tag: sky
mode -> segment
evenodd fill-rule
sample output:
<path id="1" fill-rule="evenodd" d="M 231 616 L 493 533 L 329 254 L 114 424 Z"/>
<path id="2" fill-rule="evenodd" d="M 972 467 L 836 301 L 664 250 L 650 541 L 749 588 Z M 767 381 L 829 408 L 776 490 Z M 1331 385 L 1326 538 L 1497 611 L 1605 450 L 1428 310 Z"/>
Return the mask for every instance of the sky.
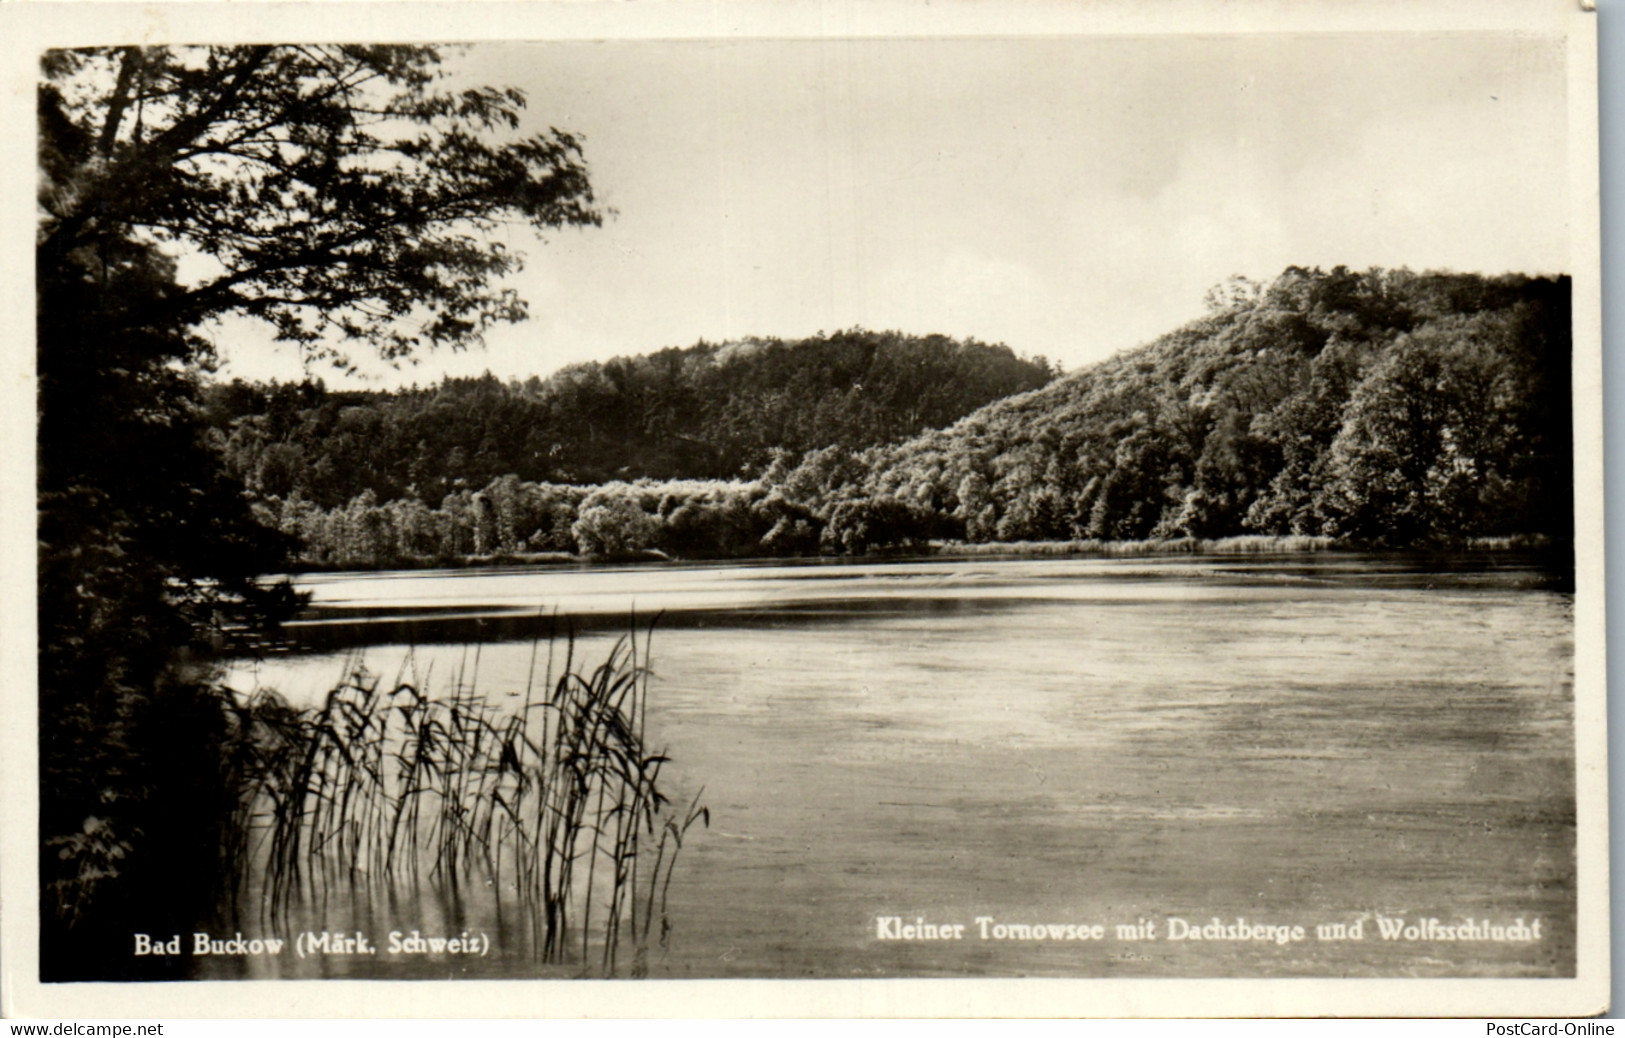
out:
<path id="1" fill-rule="evenodd" d="M 509 236 L 528 261 L 511 283 L 530 304 L 530 320 L 490 331 L 484 349 L 420 354 L 418 365 L 363 364 L 359 380 L 320 365 L 308 369 L 332 385 L 398 386 L 490 371 L 505 379 L 547 374 L 569 363 L 749 337 L 794 338 L 856 326 L 993 341 L 1079 369 L 1199 317 L 1207 289 L 1236 273 L 1266 281 L 1290 265 L 1564 273 L 1570 271 L 1566 74 L 1563 40 L 1513 32 L 1296 35 L 834 40 L 638 41 L 476 45 L 448 60 L 458 79 L 523 88 L 532 124 L 580 135 L 597 199 L 615 212 L 601 227 Z M 212 329 L 224 361 L 221 377 L 299 379 L 307 372 L 293 347 L 275 345 L 259 326 L 236 321 Z"/>

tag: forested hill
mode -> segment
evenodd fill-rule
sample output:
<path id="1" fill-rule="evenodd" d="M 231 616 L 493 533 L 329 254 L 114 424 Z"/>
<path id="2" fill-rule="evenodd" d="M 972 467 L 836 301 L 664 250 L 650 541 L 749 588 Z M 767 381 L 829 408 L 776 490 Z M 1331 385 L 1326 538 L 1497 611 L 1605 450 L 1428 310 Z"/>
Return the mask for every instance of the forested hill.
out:
<path id="1" fill-rule="evenodd" d="M 659 479 L 736 477 L 764 468 L 774 447 L 798 452 L 835 445 L 852 450 L 893 442 L 951 422 L 985 403 L 1047 383 L 1054 374 L 1044 358 L 1022 359 L 1005 346 L 855 329 L 796 341 L 766 339 L 665 349 L 654 354 L 579 364 L 521 383 L 504 383 L 493 377 L 447 380 L 435 387 L 394 392 L 329 392 L 319 383 L 262 385 L 238 382 L 209 387 L 205 411 L 229 470 L 263 498 L 297 496 L 326 508 L 341 505 L 367 490 L 382 501 L 412 498 L 434 505 L 458 488 L 478 488 L 505 474 L 536 482 L 592 484 L 645 477 Z"/>
<path id="2" fill-rule="evenodd" d="M 1489 535 L 1544 534 L 1563 541 L 1571 537 L 1570 279 L 1291 268 L 1267 286 L 1235 281 L 1214 291 L 1208 316 L 1148 344 L 1030 393 L 990 405 L 951 426 L 868 458 L 866 476 L 846 493 L 873 500 L 896 499 L 971 541 L 1073 538 L 1126 539 L 1308 533 L 1394 545 Z"/>
<path id="3" fill-rule="evenodd" d="M 1197 541 L 1248 535 L 1317 537 L 1352 545 L 1459 545 L 1476 538 L 1532 535 L 1560 546 L 1572 538 L 1569 278 L 1291 268 L 1267 286 L 1237 280 L 1214 290 L 1209 314 L 1155 341 L 1051 382 L 1047 364 L 1021 361 L 1002 348 L 854 332 L 807 342 L 697 347 L 573 369 L 521 386 L 485 379 L 400 394 L 325 394 L 315 387 L 220 387 L 214 391 L 228 461 L 260 491 L 256 516 L 300 541 L 303 566 L 415 566 L 542 551 L 605 557 L 654 549 L 680 558 L 915 550 L 929 541 Z M 938 423 L 910 439 L 897 433 Z"/>

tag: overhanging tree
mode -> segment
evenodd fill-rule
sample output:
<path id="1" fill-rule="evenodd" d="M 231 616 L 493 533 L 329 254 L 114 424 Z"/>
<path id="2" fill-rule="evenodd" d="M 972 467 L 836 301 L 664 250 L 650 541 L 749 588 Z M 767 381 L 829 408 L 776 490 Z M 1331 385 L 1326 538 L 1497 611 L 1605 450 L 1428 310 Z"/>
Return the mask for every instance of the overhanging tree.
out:
<path id="1" fill-rule="evenodd" d="M 198 326 L 226 316 L 260 318 L 308 357 L 346 364 L 357 346 L 397 359 L 420 348 L 468 346 L 495 323 L 524 318 L 525 303 L 500 282 L 522 262 L 497 236 L 514 223 L 545 230 L 599 223 L 579 141 L 564 131 L 522 132 L 523 95 L 494 87 L 454 88 L 434 47 L 242 46 L 51 51 L 43 58 L 39 97 L 40 218 L 36 254 L 39 423 L 42 926 L 43 974 L 51 980 L 113 975 L 129 968 L 128 932 L 150 925 L 185 925 L 191 897 L 206 895 L 211 816 L 227 790 L 217 751 L 227 720 L 198 676 L 176 666 L 177 654 L 289 603 L 253 579 L 276 561 L 277 545 L 250 522 L 241 490 L 223 478 L 196 419 L 196 383 L 214 355 Z"/>
<path id="2" fill-rule="evenodd" d="M 341 342 L 362 340 L 397 358 L 425 344 L 462 346 L 495 322 L 521 319 L 525 303 L 495 281 L 519 267 L 521 257 L 490 236 L 506 222 L 523 222 L 542 229 L 599 223 L 578 139 L 558 130 L 520 136 L 523 94 L 489 87 L 446 90 L 436 49 L 416 47 L 253 47 L 56 51 L 46 56 L 41 94 L 43 215 L 38 253 L 41 277 L 68 276 L 114 243 L 139 242 L 195 256 L 201 275 L 185 287 L 148 299 L 122 316 L 126 323 L 175 322 L 187 326 L 231 312 L 262 318 L 313 354 L 342 357 Z"/>

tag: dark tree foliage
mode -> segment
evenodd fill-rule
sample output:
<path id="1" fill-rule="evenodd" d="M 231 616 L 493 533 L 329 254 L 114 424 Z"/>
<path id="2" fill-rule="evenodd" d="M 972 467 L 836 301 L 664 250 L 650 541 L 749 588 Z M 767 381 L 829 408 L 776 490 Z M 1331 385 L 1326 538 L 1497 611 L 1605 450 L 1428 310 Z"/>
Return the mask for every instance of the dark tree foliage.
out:
<path id="1" fill-rule="evenodd" d="M 297 495 L 326 509 L 343 505 L 365 490 L 384 502 L 409 497 L 436 505 L 446 494 L 511 474 L 525 481 L 596 484 L 616 479 L 713 479 L 760 472 L 776 447 L 799 452 L 835 445 L 852 450 L 897 441 L 949 423 L 986 403 L 1047 383 L 1052 373 L 1044 359 L 1023 360 L 1003 346 L 855 329 L 799 341 L 768 340 L 663 350 L 655 354 L 573 365 L 549 377 L 505 384 L 493 377 L 447 380 L 437 387 L 389 393 L 328 392 L 319 384 L 257 386 L 241 383 L 212 387 L 207 394 L 210 418 L 231 471 L 264 497 Z"/>
<path id="2" fill-rule="evenodd" d="M 932 514 L 916 505 L 888 497 L 841 501 L 833 506 L 822 532 L 822 544 L 836 554 L 849 555 L 863 554 L 871 550 L 894 548 L 906 549 L 923 547 L 933 534 L 935 525 Z"/>
<path id="3" fill-rule="evenodd" d="M 66 272 L 82 263 L 82 252 L 129 240 L 184 248 L 208 272 L 189 286 L 132 302 L 125 321 L 193 324 L 229 312 L 262 318 L 312 355 L 338 356 L 342 341 L 362 341 L 394 358 L 426 345 L 464 345 L 493 323 L 524 317 L 524 303 L 494 280 L 517 268 L 521 257 L 486 237 L 509 220 L 550 228 L 599 222 L 577 139 L 563 132 L 517 136 L 524 99 L 518 91 L 481 88 L 453 92 L 439 89 L 438 52 L 422 47 L 244 47 L 54 51 L 45 58 L 41 102 L 44 219 L 37 253 L 41 272 Z"/>
<path id="4" fill-rule="evenodd" d="M 40 221 L 36 249 L 38 398 L 42 976 L 50 981 L 149 975 L 167 967 L 130 956 L 131 932 L 176 933 L 200 921 L 218 880 L 216 823 L 234 795 L 225 746 L 232 717 L 200 662 L 215 645 L 250 635 L 295 605 L 290 591 L 255 581 L 286 559 L 287 541 L 253 520 L 241 486 L 222 469 L 198 407 L 199 376 L 212 354 L 197 325 L 228 314 L 261 318 L 312 356 L 343 360 L 352 340 L 398 357 L 420 344 L 457 346 L 495 322 L 522 317 L 523 303 L 492 283 L 519 260 L 483 237 L 503 220 L 520 219 L 542 228 L 597 222 L 577 142 L 566 134 L 517 135 L 521 96 L 489 89 L 446 92 L 437 83 L 438 54 L 429 48 L 256 46 L 50 51 L 43 61 L 39 98 Z"/>

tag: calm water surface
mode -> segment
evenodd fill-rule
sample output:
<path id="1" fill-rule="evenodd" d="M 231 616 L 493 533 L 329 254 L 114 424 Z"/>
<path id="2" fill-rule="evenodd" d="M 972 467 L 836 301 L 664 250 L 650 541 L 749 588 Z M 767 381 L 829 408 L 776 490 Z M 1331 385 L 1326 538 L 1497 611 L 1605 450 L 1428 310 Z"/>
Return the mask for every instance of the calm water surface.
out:
<path id="1" fill-rule="evenodd" d="M 703 791 L 713 824 L 691 834 L 671 889 L 672 935 L 651 976 L 1568 976 L 1574 969 L 1574 772 L 1572 724 L 1572 596 L 1516 562 L 1339 555 L 1281 559 L 991 560 L 419 572 L 305 577 L 313 609 L 294 630 L 298 651 L 233 667 L 236 688 L 273 687 L 295 704 L 314 704 L 358 662 L 386 679 L 411 678 L 427 689 L 472 682 L 498 702 L 525 688 L 569 625 L 582 659 L 600 659 L 635 615 L 641 630 L 655 614 L 648 741 L 673 759 L 663 774 L 676 800 Z M 283 962 L 284 973 L 543 976 L 525 942 L 499 926 L 491 958 Z M 1542 922 L 1538 942 L 1382 940 L 1377 918 Z M 1304 926 L 1304 941 L 1168 940 L 1174 920 Z M 981 940 L 978 919 L 1021 924 L 1103 924 L 1107 940 Z M 448 920 L 445 906 L 401 902 L 365 925 L 405 930 L 494 924 L 477 910 Z M 883 940 L 889 917 L 965 926 L 962 940 Z M 356 926 L 353 905 L 313 906 L 313 926 Z M 1359 925 L 1360 941 L 1319 939 L 1316 923 Z M 1153 922 L 1154 940 L 1119 940 L 1115 926 Z"/>

